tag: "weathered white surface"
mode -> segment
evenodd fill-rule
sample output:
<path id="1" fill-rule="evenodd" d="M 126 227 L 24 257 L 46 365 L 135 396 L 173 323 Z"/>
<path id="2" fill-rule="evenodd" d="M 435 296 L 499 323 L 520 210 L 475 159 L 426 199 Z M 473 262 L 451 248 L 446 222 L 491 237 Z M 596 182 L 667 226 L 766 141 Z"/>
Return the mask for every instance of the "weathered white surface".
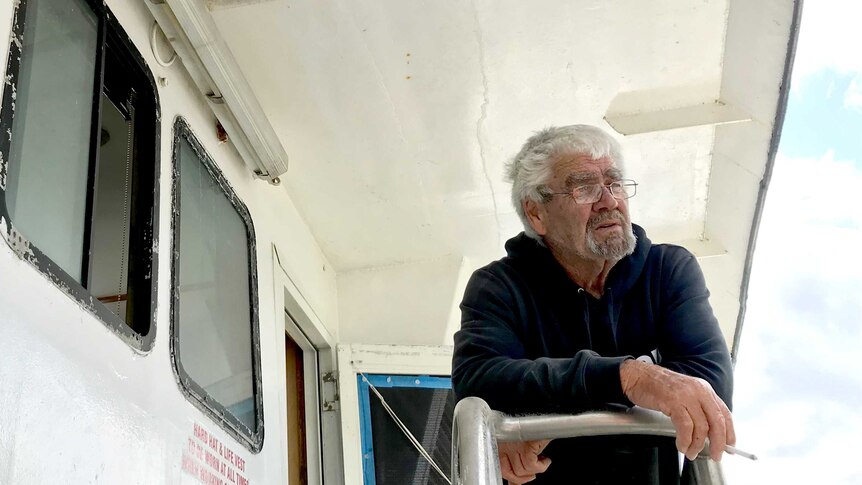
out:
<path id="1" fill-rule="evenodd" d="M 337 271 L 430 259 L 453 253 L 486 261 L 500 254 L 502 242 L 520 229 L 509 200 L 508 185 L 502 181 L 502 166 L 530 133 L 546 125 L 580 122 L 600 124 L 608 106 L 619 93 L 666 87 L 706 86 L 715 98 L 721 74 L 724 27 L 727 6 L 724 1 L 654 3 L 644 2 L 383 2 L 274 2 L 212 12 L 215 19 L 280 136 L 291 149 L 292 168 L 285 181 Z M 663 136 L 630 155 L 662 160 L 650 166 L 653 171 L 680 172 L 682 182 L 694 166 L 708 166 L 713 129 L 673 135 L 673 152 L 662 148 Z M 703 231 L 705 198 L 694 209 L 688 204 L 654 229 L 659 239 L 670 239 L 680 231 L 693 237 Z M 639 205 L 648 206 L 671 186 L 687 194 L 706 189 L 671 179 L 663 186 L 646 187 Z"/>
<path id="2" fill-rule="evenodd" d="M 463 260 L 450 257 L 423 262 L 352 271 L 338 276 L 339 308 L 343 326 L 340 342 L 415 345 L 429 344 L 434 345 L 452 344 L 452 334 L 447 334 L 452 302 L 460 300 L 465 282 L 458 282 Z M 460 314 L 456 320 L 460 323 Z"/>
<path id="3" fill-rule="evenodd" d="M 315 321 L 332 336 L 338 333 L 335 273 L 285 191 L 252 178 L 232 146 L 217 143 L 212 114 L 178 63 L 166 70 L 153 60 L 148 41 L 153 19 L 142 3 L 117 0 L 107 2 L 157 77 L 167 76 L 169 86 L 159 89 L 161 108 L 158 252 L 159 264 L 155 280 L 159 290 L 154 348 L 144 356 L 136 352 L 99 321 L 13 253 L 4 240 L 0 246 L 0 376 L 0 484 L 107 483 L 199 483 L 181 471 L 182 454 L 197 422 L 246 460 L 246 477 L 254 484 L 282 482 L 281 464 L 287 453 L 278 437 L 285 425 L 284 408 L 277 397 L 284 388 L 284 310 L 274 311 L 272 246 L 279 246 L 280 263 L 291 276 L 293 294 L 301 293 L 305 306 L 296 310 L 313 312 Z M 195 407 L 181 393 L 172 368 L 169 347 L 171 224 L 171 182 L 173 122 L 177 115 L 185 118 L 251 213 L 256 231 L 265 429 L 264 450 L 253 455 Z M 9 2 L 1 2 L 0 30 L 5 31 L 11 23 Z"/>
<path id="4" fill-rule="evenodd" d="M 1 69 L 5 72 L 6 66 L 6 61 L 8 54 L 12 24 L 12 13 L 16 2 L 7 2 L 9 1 L 0 3 L 0 57 L 3 61 Z M 2 93 L 5 87 L 5 83 L 0 83 L 0 93 Z"/>

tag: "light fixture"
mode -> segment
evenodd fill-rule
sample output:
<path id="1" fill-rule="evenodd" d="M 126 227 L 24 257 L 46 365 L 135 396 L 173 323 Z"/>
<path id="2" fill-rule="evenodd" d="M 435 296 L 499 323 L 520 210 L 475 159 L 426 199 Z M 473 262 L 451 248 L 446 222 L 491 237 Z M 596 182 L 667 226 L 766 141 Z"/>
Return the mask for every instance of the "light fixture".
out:
<path id="1" fill-rule="evenodd" d="M 159 0 L 158 4 L 151 0 L 147 5 L 199 89 L 208 98 L 210 107 L 227 132 L 247 166 L 259 177 L 277 185 L 280 181 L 279 177 L 288 170 L 288 157 L 285 150 L 217 27 L 204 0 Z"/>

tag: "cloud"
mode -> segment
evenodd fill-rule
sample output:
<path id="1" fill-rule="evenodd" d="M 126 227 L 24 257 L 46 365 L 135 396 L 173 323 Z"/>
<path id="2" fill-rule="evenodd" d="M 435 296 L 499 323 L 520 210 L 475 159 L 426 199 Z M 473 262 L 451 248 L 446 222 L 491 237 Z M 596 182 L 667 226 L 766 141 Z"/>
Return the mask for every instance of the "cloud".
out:
<path id="1" fill-rule="evenodd" d="M 737 364 L 734 414 L 739 447 L 758 454 L 762 460 L 752 463 L 730 456 L 723 462 L 729 484 L 776 483 L 862 483 L 856 455 L 858 437 L 862 432 L 862 419 L 857 410 L 862 391 L 862 375 L 857 354 L 862 344 L 862 251 L 862 213 L 856 192 L 862 187 L 862 163 L 837 158 L 831 150 L 816 158 L 793 158 L 778 154 L 761 226 L 750 289 L 749 306 Z"/>
<path id="2" fill-rule="evenodd" d="M 844 107 L 855 109 L 862 111 L 862 75 L 854 77 L 845 93 L 844 102 Z"/>
<path id="3" fill-rule="evenodd" d="M 862 45 L 862 30 L 858 25 L 858 19 L 862 18 L 862 3 L 857 0 L 817 0 L 805 2 L 803 8 L 803 18 L 801 23 L 793 74 L 794 88 L 804 83 L 807 78 L 818 71 L 826 69 L 832 69 L 840 73 L 862 73 L 862 57 L 858 52 L 858 46 Z"/>
<path id="4" fill-rule="evenodd" d="M 782 232 L 777 237 L 793 235 L 794 239 L 787 239 L 786 243 L 796 245 L 799 238 L 820 240 L 819 247 L 833 244 L 825 236 L 812 230 L 827 227 L 858 229 L 862 226 L 862 214 L 859 210 L 859 188 L 862 183 L 862 173 L 858 160 L 836 159 L 834 151 L 830 150 L 818 158 L 806 157 L 796 158 L 784 156 L 780 151 L 776 159 L 774 177 L 769 189 L 766 209 L 770 216 L 764 220 L 765 228 Z M 778 242 L 769 230 L 762 237 L 769 242 Z M 809 136 L 816 136 L 816 130 L 812 130 Z"/>
<path id="5" fill-rule="evenodd" d="M 751 434 L 757 438 L 739 442 L 740 447 L 748 447 L 759 452 L 760 461 L 752 462 L 729 456 L 722 460 L 728 483 L 739 485 L 772 483 L 781 484 L 812 483 L 835 484 L 862 484 L 862 474 L 858 466 L 858 433 L 862 426 L 862 420 L 858 416 L 843 414 L 845 410 L 828 407 L 813 407 L 798 402 L 789 405 L 778 403 L 771 414 L 755 424 Z M 841 418 L 841 425 L 821 428 L 817 418 L 824 415 L 834 415 L 838 413 Z"/>

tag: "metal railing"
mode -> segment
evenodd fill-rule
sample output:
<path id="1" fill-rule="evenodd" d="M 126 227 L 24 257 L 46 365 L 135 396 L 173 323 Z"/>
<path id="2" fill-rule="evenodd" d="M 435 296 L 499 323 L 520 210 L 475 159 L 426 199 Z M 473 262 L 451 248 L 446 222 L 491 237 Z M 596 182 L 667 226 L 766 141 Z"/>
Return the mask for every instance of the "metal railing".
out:
<path id="1" fill-rule="evenodd" d="M 456 405 L 453 422 L 452 485 L 499 485 L 502 481 L 499 459 L 497 452 L 497 441 L 521 441 L 609 435 L 641 435 L 675 437 L 675 431 L 670 419 L 658 412 L 636 407 L 620 412 L 591 412 L 574 415 L 539 415 L 514 417 L 492 410 L 481 398 L 469 397 L 462 400 Z M 701 485 L 725 485 L 720 464 L 709 459 L 705 451 L 692 462 L 692 470 L 695 483 Z"/>

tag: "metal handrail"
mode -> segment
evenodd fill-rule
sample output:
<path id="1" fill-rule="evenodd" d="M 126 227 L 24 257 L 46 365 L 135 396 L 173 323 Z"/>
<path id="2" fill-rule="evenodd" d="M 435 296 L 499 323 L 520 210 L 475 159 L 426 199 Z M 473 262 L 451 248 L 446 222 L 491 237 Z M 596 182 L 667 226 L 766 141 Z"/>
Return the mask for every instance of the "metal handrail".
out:
<path id="1" fill-rule="evenodd" d="M 497 446 L 497 441 L 521 441 L 609 435 L 643 435 L 673 437 L 677 434 L 670 419 L 659 412 L 636 407 L 618 412 L 590 412 L 574 415 L 553 415 L 509 416 L 491 409 L 484 400 L 476 397 L 463 398 L 456 406 L 453 420 L 452 485 L 499 485 L 502 481 Z M 691 463 L 695 483 L 702 485 L 725 485 L 720 464 L 709 459 L 707 453 L 702 453 Z"/>

